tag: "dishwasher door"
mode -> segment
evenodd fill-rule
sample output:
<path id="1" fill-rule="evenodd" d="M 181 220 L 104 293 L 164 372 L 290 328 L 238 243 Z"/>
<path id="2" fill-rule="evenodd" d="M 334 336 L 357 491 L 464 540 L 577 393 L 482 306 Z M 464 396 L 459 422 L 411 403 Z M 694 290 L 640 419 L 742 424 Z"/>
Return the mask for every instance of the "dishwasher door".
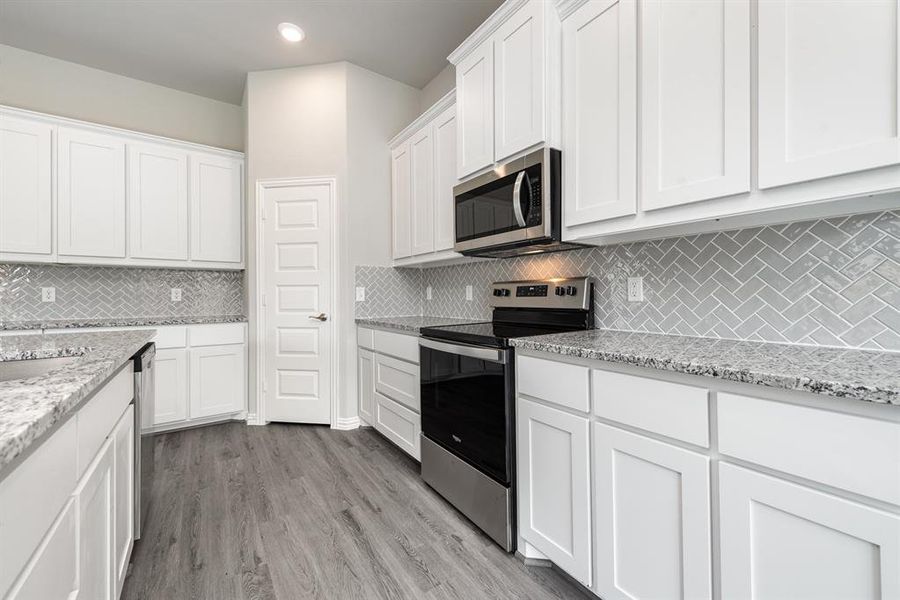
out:
<path id="1" fill-rule="evenodd" d="M 155 344 L 151 342 L 144 346 L 134 358 L 135 394 L 135 428 L 134 507 L 134 540 L 141 539 L 148 513 L 154 470 L 154 435 L 151 429 L 153 425 L 153 413 L 155 402 Z"/>

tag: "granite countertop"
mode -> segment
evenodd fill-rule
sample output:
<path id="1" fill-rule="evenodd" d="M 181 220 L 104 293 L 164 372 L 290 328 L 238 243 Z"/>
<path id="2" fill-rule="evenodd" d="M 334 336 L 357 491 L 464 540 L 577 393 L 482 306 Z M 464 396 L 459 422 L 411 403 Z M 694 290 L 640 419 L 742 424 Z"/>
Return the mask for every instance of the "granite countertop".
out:
<path id="1" fill-rule="evenodd" d="M 243 315 L 219 315 L 217 316 L 170 316 L 148 317 L 129 317 L 102 319 L 65 319 L 14 321 L 0 321 L 0 331 L 22 330 L 83 328 L 116 327 L 182 325 L 207 324 L 247 322 L 247 317 Z"/>
<path id="2" fill-rule="evenodd" d="M 62 421 L 90 394 L 156 334 L 154 329 L 131 331 L 8 336 L 0 337 L 0 362 L 13 360 L 79 356 L 74 362 L 38 376 L 27 379 L 0 381 L 0 472 L 56 424 Z"/>
<path id="3" fill-rule="evenodd" d="M 422 328 L 478 322 L 477 320 L 446 317 L 418 316 L 402 316 L 398 317 L 386 317 L 356 318 L 356 324 L 365 327 L 387 329 L 418 334 Z"/>
<path id="4" fill-rule="evenodd" d="M 818 347 L 604 330 L 600 329 L 514 339 L 512 345 L 519 348 L 716 378 L 725 380 L 814 393 L 875 403 L 900 405 L 900 353 Z"/>

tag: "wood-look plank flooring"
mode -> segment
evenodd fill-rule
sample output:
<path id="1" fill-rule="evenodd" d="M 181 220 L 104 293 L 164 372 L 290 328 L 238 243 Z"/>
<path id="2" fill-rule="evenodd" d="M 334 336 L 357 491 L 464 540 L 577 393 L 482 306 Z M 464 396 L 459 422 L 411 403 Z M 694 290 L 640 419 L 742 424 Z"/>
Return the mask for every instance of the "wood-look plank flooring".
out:
<path id="1" fill-rule="evenodd" d="M 529 567 L 504 552 L 419 479 L 419 465 L 372 430 L 336 431 L 324 427 L 272 424 L 262 428 L 231 423 L 157 436 L 156 441 L 157 476 L 151 491 L 152 505 L 143 539 L 134 549 L 132 570 L 123 587 L 123 600 L 340 599 L 504 599 L 587 598 L 583 591 L 551 568 Z"/>

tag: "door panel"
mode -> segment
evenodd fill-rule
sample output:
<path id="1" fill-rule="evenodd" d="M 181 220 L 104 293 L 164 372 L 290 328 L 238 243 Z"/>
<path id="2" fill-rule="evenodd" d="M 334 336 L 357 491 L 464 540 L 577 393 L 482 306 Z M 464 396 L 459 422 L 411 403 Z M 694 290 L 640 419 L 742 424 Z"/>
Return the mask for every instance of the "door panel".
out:
<path id="1" fill-rule="evenodd" d="M 411 186 L 410 218 L 411 232 L 411 255 L 417 255 L 432 252 L 434 248 L 434 142 L 431 128 L 427 127 L 412 138 L 410 142 Z"/>
<path id="2" fill-rule="evenodd" d="M 121 589 L 127 573 L 128 563 L 132 547 L 134 531 L 134 466 L 135 462 L 134 449 L 134 407 L 130 404 L 113 432 L 115 457 L 114 461 L 115 509 L 115 543 L 114 547 L 116 586 L 117 594 Z M 149 494 L 150 490 L 144 492 Z"/>
<path id="3" fill-rule="evenodd" d="M 50 125 L 3 116 L 0 120 L 0 253 L 34 254 L 35 260 L 48 259 L 52 252 L 51 165 L 51 153 L 52 129 Z"/>
<path id="4" fill-rule="evenodd" d="M 358 387 L 359 409 L 360 417 L 365 423 L 370 425 L 374 424 L 374 403 L 375 399 L 374 374 L 374 355 L 371 351 L 360 348 L 358 351 Z"/>
<path id="5" fill-rule="evenodd" d="M 242 166 L 240 160 L 196 153 L 190 156 L 191 254 L 191 260 L 234 264 L 242 263 L 243 239 Z"/>
<path id="6" fill-rule="evenodd" d="M 245 409 L 244 402 L 246 395 L 245 364 L 244 345 L 222 345 L 190 349 L 190 415 L 192 419 L 240 412 Z"/>
<path id="7" fill-rule="evenodd" d="M 435 183 L 434 202 L 434 251 L 452 250 L 454 243 L 454 223 L 455 207 L 453 189 L 457 182 L 456 175 L 456 107 L 452 106 L 443 112 L 434 122 L 434 179 Z"/>
<path id="8" fill-rule="evenodd" d="M 411 253 L 411 218 L 412 204 L 410 147 L 408 141 L 392 151 L 392 257 L 396 259 L 409 257 Z"/>
<path id="9" fill-rule="evenodd" d="M 457 173 L 459 180 L 493 163 L 494 147 L 493 45 L 491 41 L 486 41 L 456 66 L 457 96 Z"/>
<path id="10" fill-rule="evenodd" d="M 8 596 L 9 600 L 28 600 L 67 599 L 76 597 L 78 586 L 77 525 L 77 515 L 76 504 L 73 499 L 69 499 L 56 521 L 22 573 Z"/>
<path id="11" fill-rule="evenodd" d="M 154 367 L 155 385 L 156 385 L 153 418 L 153 426 L 186 420 L 187 416 L 188 401 L 187 358 L 187 349 L 162 349 L 157 351 Z"/>
<path id="12" fill-rule="evenodd" d="M 129 212 L 130 256 L 136 258 L 186 261 L 188 257 L 188 160 L 187 153 L 160 146 L 145 144 L 130 144 L 128 148 L 129 166 Z"/>
<path id="13" fill-rule="evenodd" d="M 114 462 L 112 440 L 108 439 L 89 468 L 75 492 L 78 506 L 78 558 L 79 572 L 78 598 L 86 600 L 112 600 L 115 596 L 114 516 L 115 507 L 113 466 Z"/>

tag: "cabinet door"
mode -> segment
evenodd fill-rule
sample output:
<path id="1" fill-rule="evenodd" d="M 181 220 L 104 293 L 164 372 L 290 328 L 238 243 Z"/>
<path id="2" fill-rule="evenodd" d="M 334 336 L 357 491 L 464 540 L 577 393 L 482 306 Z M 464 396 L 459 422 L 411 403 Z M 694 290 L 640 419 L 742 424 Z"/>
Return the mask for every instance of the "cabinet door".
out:
<path id="1" fill-rule="evenodd" d="M 504 23 L 497 31 L 494 37 L 495 84 L 494 93 L 495 142 L 494 160 L 499 162 L 544 140 L 545 135 L 544 76 L 544 2 L 540 0 L 530 0 Z"/>
<path id="2" fill-rule="evenodd" d="M 238 264 L 242 262 L 243 210 L 242 205 L 242 161 L 231 158 L 194 153 L 190 158 L 191 260 L 196 261 Z"/>
<path id="3" fill-rule="evenodd" d="M 406 142 L 392 151 L 392 255 L 394 259 L 409 257 L 411 253 L 411 163 L 409 142 Z"/>
<path id="4" fill-rule="evenodd" d="M 78 509 L 78 532 L 79 598 L 95 600 L 110 600 L 115 597 L 114 514 L 115 507 L 113 467 L 114 463 L 112 439 L 108 439 L 83 477 L 75 492 Z"/>
<path id="5" fill-rule="evenodd" d="M 452 106 L 439 115 L 433 124 L 434 150 L 434 180 L 435 184 L 434 199 L 434 251 L 452 250 L 455 242 L 455 203 L 453 189 L 457 182 L 456 175 L 456 107 Z"/>
<path id="6" fill-rule="evenodd" d="M 641 10 L 641 207 L 646 210 L 668 207 L 750 191 L 750 9 L 748 0 L 684 0 L 676 2 L 647 0 Z"/>
<path id="7" fill-rule="evenodd" d="M 487 40 L 456 66 L 457 98 L 457 177 L 461 179 L 492 164 L 494 155 L 493 43 Z"/>
<path id="8" fill-rule="evenodd" d="M 587 418 L 580 417 L 520 398 L 518 402 L 517 427 L 519 529 L 521 537 L 581 583 L 590 587 L 591 580 L 590 473 L 589 468 L 589 423 Z"/>
<path id="9" fill-rule="evenodd" d="M 130 404 L 113 431 L 114 463 L 114 504 L 115 510 L 114 545 L 116 588 L 117 595 L 121 589 L 127 572 L 128 563 L 133 543 L 134 527 L 134 466 L 135 462 L 134 449 L 135 434 L 134 429 L 134 407 Z M 148 489 L 144 493 L 151 493 Z"/>
<path id="10" fill-rule="evenodd" d="M 23 571 L 7 598 L 11 600 L 39 600 L 76 598 L 78 584 L 78 561 L 77 512 L 75 500 L 70 498 L 48 533 Z"/>
<path id="11" fill-rule="evenodd" d="M 34 255 L 36 260 L 48 259 L 52 252 L 51 169 L 51 149 L 52 127 L 46 124 L 2 116 L 0 120 L 0 253 L 14 253 Z"/>
<path id="12" fill-rule="evenodd" d="M 155 388 L 155 398 L 152 425 L 157 426 L 186 420 L 188 415 L 188 408 L 187 349 L 162 349 L 157 351 L 154 366 Z"/>
<path id="13" fill-rule="evenodd" d="M 434 149 L 432 129 L 429 125 L 413 136 L 410 142 L 411 200 L 410 204 L 411 246 L 411 255 L 417 255 L 432 252 L 434 248 Z"/>
<path id="14" fill-rule="evenodd" d="M 125 142 L 117 137 L 61 127 L 58 131 L 58 234 L 59 254 L 67 256 L 124 258 L 126 249 L 125 220 Z"/>
<path id="15" fill-rule="evenodd" d="M 853 0 L 785 0 L 759 3 L 759 186 L 763 188 L 809 180 L 900 163 L 900 98 L 897 87 L 900 77 L 898 4 L 896 0 L 875 0 L 864 2 Z"/>
<path id="16" fill-rule="evenodd" d="M 594 484 L 596 557 L 595 562 L 595 591 L 606 600 L 631 600 L 665 598 L 711 599 L 711 569 L 709 459 L 705 456 L 596 422 L 593 426 L 594 458 Z"/>
<path id="17" fill-rule="evenodd" d="M 570 226 L 635 214 L 637 206 L 637 92 L 636 47 L 637 41 L 636 4 L 634 0 L 592 0 L 582 6 L 563 22 L 563 100 L 565 209 L 564 214 L 565 225 Z"/>
<path id="18" fill-rule="evenodd" d="M 129 232 L 130 256 L 134 258 L 173 260 L 188 260 L 188 153 L 161 146 L 142 144 L 130 144 L 128 148 Z"/>
<path id="19" fill-rule="evenodd" d="M 224 345 L 190 349 L 190 418 L 198 418 L 235 413 L 245 409 L 246 391 L 244 345 Z"/>
<path id="20" fill-rule="evenodd" d="M 374 356 L 371 351 L 363 349 L 358 349 L 358 387 L 359 409 L 360 418 L 367 424 L 374 424 L 374 395 L 375 391 L 374 382 Z"/>
<path id="21" fill-rule="evenodd" d="M 900 598 L 900 516 L 884 512 L 828 494 L 721 462 L 719 473 L 722 598 L 770 600 L 788 599 L 799 600 L 887 599 Z"/>

